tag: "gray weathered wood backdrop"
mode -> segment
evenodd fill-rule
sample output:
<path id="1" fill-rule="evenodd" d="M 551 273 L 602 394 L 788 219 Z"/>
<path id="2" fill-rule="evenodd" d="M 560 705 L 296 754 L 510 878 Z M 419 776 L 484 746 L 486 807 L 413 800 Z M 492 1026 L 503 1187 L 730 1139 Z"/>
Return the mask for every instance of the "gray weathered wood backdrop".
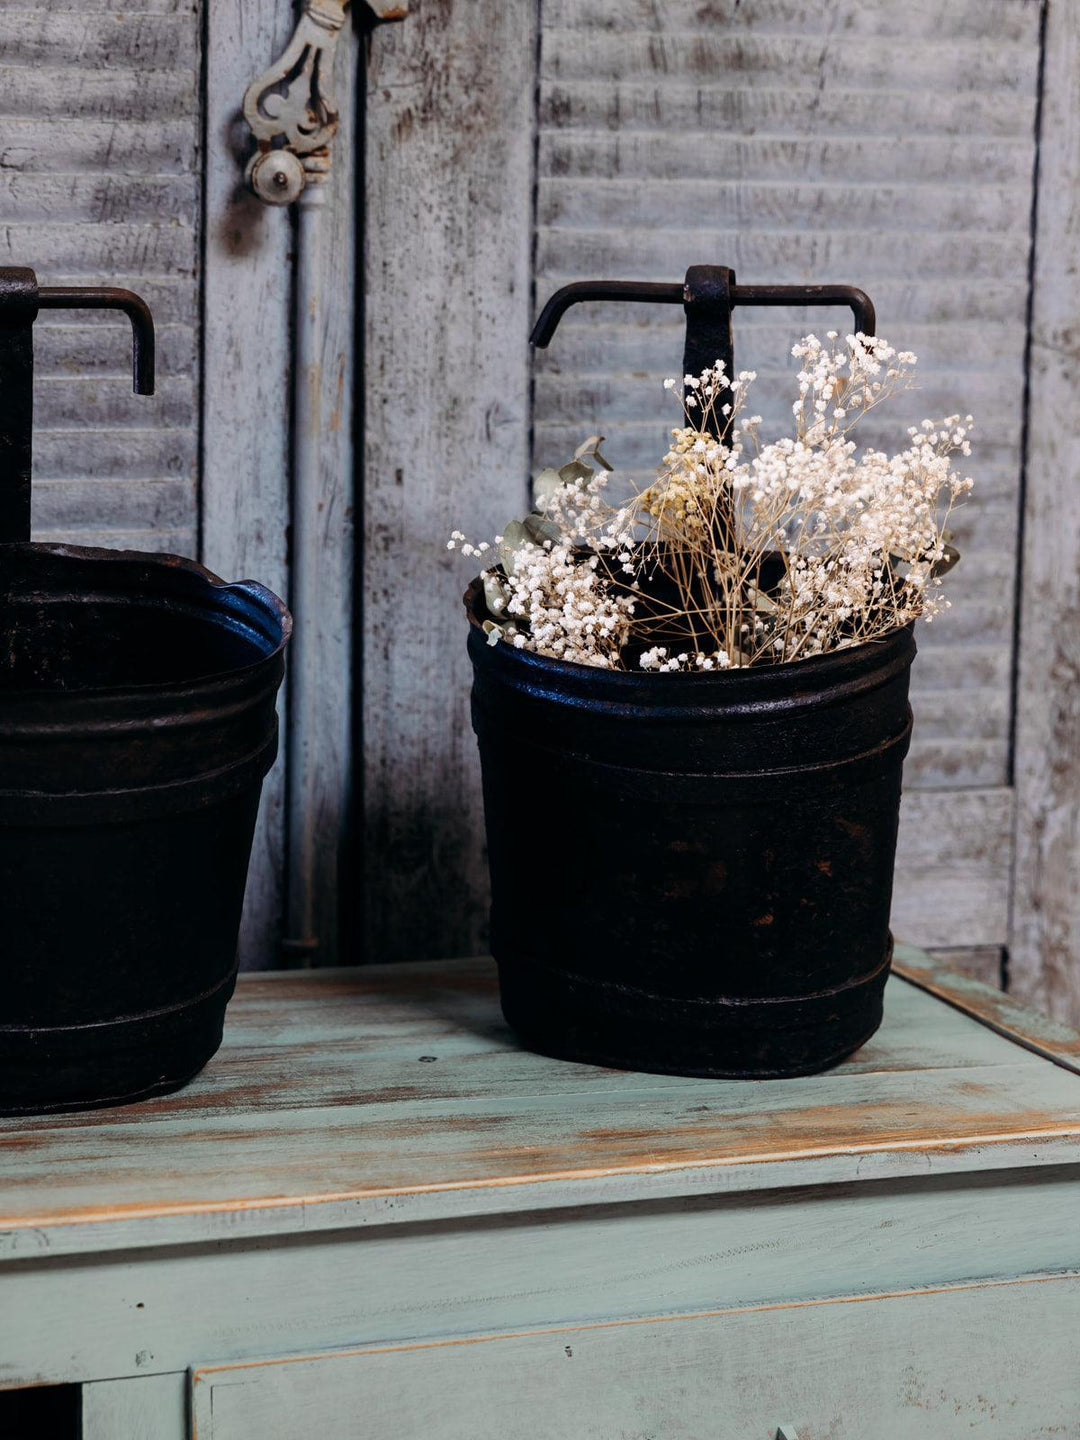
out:
<path id="1" fill-rule="evenodd" d="M 1063 1014 L 1079 1015 L 1077 866 L 1080 835 L 1076 477 L 1080 139 L 1076 0 L 430 0 L 412 0 L 409 17 L 342 46 L 335 76 L 346 119 L 336 146 L 327 338 L 326 548 L 320 646 L 325 668 L 325 776 L 320 803 L 326 960 L 338 955 L 338 901 L 363 915 L 353 955 L 380 959 L 470 952 L 484 947 L 485 862 L 459 597 L 467 575 L 442 546 L 450 528 L 490 534 L 525 502 L 529 468 L 560 459 L 599 428 L 617 465 L 639 475 L 655 460 L 669 416 L 659 381 L 680 361 L 680 319 L 671 312 L 596 306 L 571 314 L 548 352 L 531 365 L 526 340 L 535 305 L 560 283 L 584 277 L 679 279 L 690 262 L 729 263 L 746 282 L 852 281 L 874 296 L 883 334 L 921 354 L 924 385 L 895 413 L 904 420 L 969 407 L 979 418 L 976 499 L 956 524 L 964 554 L 951 613 L 921 634 L 894 917 L 897 933 L 1000 979 Z M 290 215 L 262 207 L 238 188 L 245 138 L 236 118 L 244 86 L 279 50 L 293 20 L 289 0 L 71 2 L 0 12 L 0 201 L 7 257 L 48 278 L 127 282 L 149 297 L 162 328 L 161 385 L 149 405 L 128 395 L 123 334 L 97 317 L 46 316 L 38 333 L 37 534 L 199 552 L 222 573 L 250 573 L 287 592 Z M 283 858 L 280 770 L 267 787 L 245 927 L 244 964 L 277 964 Z M 789 343 L 823 314 L 737 313 L 737 357 L 759 373 L 755 410 L 782 418 Z M 355 648 L 352 633 L 352 356 L 363 368 L 357 496 L 364 533 Z M 343 749 L 353 669 L 361 676 L 362 760 Z M 361 861 L 348 860 L 354 772 L 363 795 Z M 362 231 L 362 333 L 354 333 L 352 237 Z"/>

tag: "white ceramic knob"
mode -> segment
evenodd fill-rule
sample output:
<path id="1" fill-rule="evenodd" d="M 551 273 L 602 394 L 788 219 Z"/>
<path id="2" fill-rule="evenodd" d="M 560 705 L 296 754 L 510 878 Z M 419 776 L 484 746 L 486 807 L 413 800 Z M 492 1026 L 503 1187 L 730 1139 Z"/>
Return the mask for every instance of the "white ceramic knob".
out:
<path id="1" fill-rule="evenodd" d="M 306 179 L 303 165 L 296 155 L 285 149 L 273 149 L 256 154 L 249 163 L 247 169 L 247 181 L 257 196 L 269 204 L 286 205 L 293 203 L 303 191 Z"/>

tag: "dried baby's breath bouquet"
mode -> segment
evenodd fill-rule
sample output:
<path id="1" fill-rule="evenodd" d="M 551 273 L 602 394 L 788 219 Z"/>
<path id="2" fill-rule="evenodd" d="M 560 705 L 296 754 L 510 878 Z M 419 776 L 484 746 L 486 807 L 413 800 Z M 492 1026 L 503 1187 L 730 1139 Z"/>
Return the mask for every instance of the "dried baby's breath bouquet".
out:
<path id="1" fill-rule="evenodd" d="M 936 590 L 957 556 L 948 542 L 948 514 L 973 483 L 954 470 L 955 455 L 969 456 L 972 417 L 955 415 L 908 429 L 908 446 L 892 456 L 870 448 L 859 452 L 849 433 L 860 418 L 912 381 L 917 358 L 877 338 L 828 332 L 825 343 L 810 334 L 792 348 L 799 365 L 793 435 L 762 444 L 760 416 L 743 414 L 754 371 L 728 378 L 721 362 L 698 376 L 684 376 L 684 417 L 653 483 L 618 506 L 606 500 L 611 470 L 593 436 L 561 470 L 543 470 L 535 481 L 533 512 L 488 543 L 473 544 L 455 530 L 447 547 L 500 562 L 482 573 L 488 641 L 601 668 L 694 672 L 789 662 L 868 642 L 948 606 Z"/>

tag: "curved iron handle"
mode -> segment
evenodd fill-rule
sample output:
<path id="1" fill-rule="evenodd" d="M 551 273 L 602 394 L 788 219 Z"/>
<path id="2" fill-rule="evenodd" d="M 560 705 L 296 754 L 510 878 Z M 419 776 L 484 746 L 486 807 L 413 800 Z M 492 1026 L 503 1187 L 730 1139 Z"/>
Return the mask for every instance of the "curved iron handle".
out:
<path id="1" fill-rule="evenodd" d="M 873 304 L 863 291 L 851 285 L 736 285 L 734 270 L 724 266 L 698 265 L 689 267 L 683 284 L 622 281 L 583 281 L 562 287 L 547 300 L 529 339 L 536 348 L 547 347 L 563 315 L 573 304 L 593 300 L 616 300 L 683 305 L 686 317 L 686 335 L 683 362 L 683 373 L 693 377 L 721 361 L 729 378 L 735 374 L 732 315 L 735 306 L 844 305 L 852 309 L 857 331 L 868 337 L 876 334 L 876 317 Z M 718 440 L 725 434 L 731 422 L 713 412 L 701 422 Z"/>
<path id="2" fill-rule="evenodd" d="M 539 348 L 547 348 L 565 312 L 573 305 L 584 301 L 607 300 L 669 304 L 684 304 L 691 300 L 689 284 L 623 281 L 581 281 L 561 287 L 549 298 L 536 322 L 530 337 L 530 343 Z M 863 290 L 849 285 L 811 285 L 805 286 L 767 285 L 737 285 L 733 278 L 729 289 L 730 305 L 785 306 L 805 305 L 812 306 L 842 305 L 851 308 L 857 331 L 873 336 L 876 332 L 875 306 Z"/>
<path id="3" fill-rule="evenodd" d="M 152 314 L 145 300 L 130 290 L 111 287 L 61 287 L 38 287 L 37 302 L 39 308 L 113 309 L 128 315 L 132 328 L 133 362 L 133 391 L 141 395 L 153 395 L 155 388 L 155 332 Z"/>
<path id="4" fill-rule="evenodd" d="M 0 544 L 31 540 L 32 419 L 33 415 L 33 325 L 40 308 L 113 309 L 126 314 L 132 326 L 133 363 L 133 388 L 137 394 L 153 395 L 155 378 L 155 336 L 153 319 L 145 300 L 129 290 L 109 287 L 38 287 L 36 273 L 28 267 L 0 267 L 0 502 Z"/>

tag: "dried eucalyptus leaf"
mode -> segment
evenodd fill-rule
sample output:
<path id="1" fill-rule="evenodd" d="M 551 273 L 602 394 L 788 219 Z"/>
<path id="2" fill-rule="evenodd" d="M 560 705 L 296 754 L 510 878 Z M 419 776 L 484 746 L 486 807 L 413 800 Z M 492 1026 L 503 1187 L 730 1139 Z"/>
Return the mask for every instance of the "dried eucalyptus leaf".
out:
<path id="1" fill-rule="evenodd" d="M 577 448 L 574 455 L 574 460 L 580 460 L 584 457 L 591 457 L 604 469 L 610 471 L 614 468 L 601 453 L 600 448 L 606 437 L 599 435 L 590 437 Z"/>
<path id="2" fill-rule="evenodd" d="M 560 532 L 558 527 L 554 522 L 535 514 L 526 517 L 522 524 L 523 529 L 527 538 L 536 544 L 541 546 L 549 540 L 553 545 L 560 539 Z"/>
<path id="3" fill-rule="evenodd" d="M 514 555 L 530 539 L 522 522 L 514 520 L 509 522 L 504 528 L 503 538 L 498 548 L 500 559 L 507 574 L 511 575 L 515 573 Z"/>
<path id="4" fill-rule="evenodd" d="M 595 474 L 594 470 L 582 461 L 575 459 L 559 468 L 560 482 L 564 484 L 571 483 L 576 480 L 587 480 Z"/>
<path id="5" fill-rule="evenodd" d="M 489 620 L 483 621 L 483 628 L 487 636 L 487 643 L 490 647 L 496 645 L 502 637 L 502 627 Z"/>
<path id="6" fill-rule="evenodd" d="M 930 575 L 934 578 L 938 578 L 949 572 L 958 562 L 960 558 L 960 551 L 952 545 L 946 543 L 943 547 L 943 553 L 940 559 L 934 562 L 930 569 Z"/>
<path id="7" fill-rule="evenodd" d="M 534 481 L 533 491 L 534 501 L 534 508 L 538 511 L 545 510 L 553 495 L 564 483 L 559 471 L 551 467 L 546 467 L 539 472 Z"/>
<path id="8" fill-rule="evenodd" d="M 509 591 L 503 582 L 497 575 L 488 574 L 484 580 L 484 594 L 486 607 L 490 615 L 502 615 L 506 610 L 510 597 Z"/>

